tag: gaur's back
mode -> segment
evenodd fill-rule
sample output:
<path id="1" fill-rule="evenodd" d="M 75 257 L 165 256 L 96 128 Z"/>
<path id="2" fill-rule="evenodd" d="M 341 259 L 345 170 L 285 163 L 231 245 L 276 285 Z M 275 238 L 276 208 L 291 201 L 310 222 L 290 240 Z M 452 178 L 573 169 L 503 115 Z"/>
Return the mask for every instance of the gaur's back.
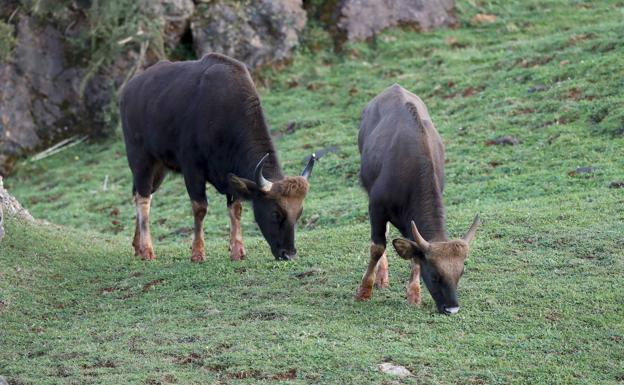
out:
<path id="1" fill-rule="evenodd" d="M 124 130 L 131 130 L 134 135 L 142 134 L 146 131 L 159 130 L 159 138 L 176 139 L 172 135 L 175 128 L 180 131 L 174 133 L 179 137 L 184 131 L 196 130 L 198 126 L 225 127 L 217 123 L 237 121 L 246 114 L 245 107 L 257 107 L 259 103 L 255 88 L 243 63 L 218 54 L 208 54 L 199 60 L 179 62 L 161 61 L 134 78 L 124 88 L 120 102 L 122 119 L 125 119 Z M 250 106 L 240 101 L 249 100 Z"/>
<path id="2" fill-rule="evenodd" d="M 361 155 L 361 167 L 360 174 L 363 186 L 371 194 L 380 189 L 386 189 L 391 187 L 393 191 L 399 190 L 404 193 L 396 195 L 402 197 L 427 188 L 428 180 L 434 177 L 442 190 L 444 181 L 444 148 L 442 140 L 432 123 L 425 105 L 419 97 L 396 84 L 385 90 L 373 99 L 363 111 L 358 140 L 358 144 Z"/>

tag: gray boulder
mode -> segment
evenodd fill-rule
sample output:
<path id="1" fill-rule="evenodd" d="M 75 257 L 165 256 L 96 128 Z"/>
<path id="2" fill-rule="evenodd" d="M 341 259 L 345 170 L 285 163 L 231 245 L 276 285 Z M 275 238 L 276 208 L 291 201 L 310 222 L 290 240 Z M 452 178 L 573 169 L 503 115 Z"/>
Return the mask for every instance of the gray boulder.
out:
<path id="1" fill-rule="evenodd" d="M 306 14 L 302 7 L 302 0 L 231 0 L 227 1 L 212 1 L 199 3 L 191 22 L 195 52 L 199 58 L 209 52 L 218 52 L 235 58 L 245 63 L 252 69 L 268 64 L 278 63 L 290 58 L 293 48 L 299 43 L 299 36 L 306 24 Z"/>
<path id="2" fill-rule="evenodd" d="M 457 25 L 457 21 L 454 14 L 455 0 L 343 0 L 339 5 L 336 13 L 338 16 L 336 25 L 339 33 L 343 35 L 348 41 L 364 40 L 372 37 L 384 29 L 392 26 L 409 24 L 425 31 L 436 27 Z"/>

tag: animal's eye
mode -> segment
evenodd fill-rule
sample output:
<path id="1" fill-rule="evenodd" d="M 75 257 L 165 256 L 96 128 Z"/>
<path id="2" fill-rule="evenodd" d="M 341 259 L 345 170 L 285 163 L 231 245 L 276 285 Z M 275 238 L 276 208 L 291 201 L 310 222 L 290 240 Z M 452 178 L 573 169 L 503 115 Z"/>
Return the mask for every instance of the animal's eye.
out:
<path id="1" fill-rule="evenodd" d="M 273 211 L 272 214 L 272 218 L 276 220 L 277 221 L 279 221 L 283 218 L 282 217 L 281 213 L 277 211 Z"/>

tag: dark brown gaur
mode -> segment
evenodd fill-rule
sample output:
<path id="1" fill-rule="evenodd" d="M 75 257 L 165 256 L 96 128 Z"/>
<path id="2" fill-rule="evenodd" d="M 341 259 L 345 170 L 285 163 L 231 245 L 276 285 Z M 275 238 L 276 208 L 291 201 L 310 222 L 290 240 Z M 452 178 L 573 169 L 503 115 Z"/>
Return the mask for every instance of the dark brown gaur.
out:
<path id="1" fill-rule="evenodd" d="M 373 284 L 382 289 L 389 286 L 386 246 L 387 223 L 392 223 L 406 239 L 394 239 L 393 244 L 401 258 L 412 260 L 411 275 L 407 290 L 408 304 L 421 305 L 420 275 L 436 303 L 439 312 L 449 314 L 455 313 L 460 309 L 457 297 L 457 285 L 464 270 L 464 263 L 469 251 L 469 245 L 480 222 L 478 214 L 463 239 L 451 240 L 447 237 L 442 196 L 444 184 L 444 144 L 432 122 L 425 105 L 419 97 L 396 84 L 382 92 L 369 103 L 362 113 L 358 142 L 361 158 L 360 176 L 362 184 L 369 196 L 369 217 L 371 228 L 370 260 L 356 295 L 357 300 L 371 299 Z"/>
<path id="2" fill-rule="evenodd" d="M 243 199 L 251 201 L 255 218 L 276 259 L 287 260 L 296 257 L 295 240 L 295 225 L 303 209 L 303 201 L 309 189 L 308 181 L 316 158 L 312 156 L 301 176 L 284 176 L 275 151 L 256 89 L 245 65 L 224 55 L 208 54 L 199 60 L 179 62 L 161 61 L 129 81 L 123 90 L 120 102 L 121 118 L 128 160 L 133 177 L 133 192 L 137 213 L 134 241 L 135 254 L 146 260 L 155 259 L 149 227 L 149 217 L 152 194 L 158 189 L 169 170 L 182 173 L 191 202 L 194 218 L 194 232 L 191 256 L 192 261 L 199 262 L 205 260 L 203 221 L 207 211 L 206 183 L 212 184 L 219 193 L 226 195 L 230 221 L 230 256 L 233 261 L 245 258 L 240 219 Z"/>

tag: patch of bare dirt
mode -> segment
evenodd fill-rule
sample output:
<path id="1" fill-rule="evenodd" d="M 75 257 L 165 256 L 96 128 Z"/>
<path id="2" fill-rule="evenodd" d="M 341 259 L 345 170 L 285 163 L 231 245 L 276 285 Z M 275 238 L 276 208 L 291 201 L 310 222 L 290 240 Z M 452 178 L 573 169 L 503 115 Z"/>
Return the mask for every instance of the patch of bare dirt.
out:
<path id="1" fill-rule="evenodd" d="M 247 320 L 256 320 L 267 321 L 282 320 L 287 318 L 284 314 L 274 311 L 270 310 L 257 310 L 255 311 L 251 311 L 243 315 L 241 318 Z"/>
<path id="2" fill-rule="evenodd" d="M 314 268 L 313 269 L 303 272 L 296 274 L 295 273 L 295 277 L 300 279 L 312 276 L 314 275 L 323 274 L 324 272 L 322 269 Z"/>
<path id="3" fill-rule="evenodd" d="M 155 279 L 144 284 L 142 288 L 142 292 L 146 292 L 153 288 L 154 287 L 163 283 L 165 281 L 162 279 Z"/>
<path id="4" fill-rule="evenodd" d="M 117 363 L 109 359 L 98 359 L 97 361 L 92 364 L 83 364 L 82 367 L 84 369 L 88 369 L 107 368 L 115 368 L 118 366 Z"/>
<path id="5" fill-rule="evenodd" d="M 510 145 L 514 146 L 520 144 L 520 141 L 516 138 L 515 137 L 506 135 L 507 136 L 501 136 L 491 140 L 488 140 L 484 143 L 488 146 L 493 145 Z"/>

